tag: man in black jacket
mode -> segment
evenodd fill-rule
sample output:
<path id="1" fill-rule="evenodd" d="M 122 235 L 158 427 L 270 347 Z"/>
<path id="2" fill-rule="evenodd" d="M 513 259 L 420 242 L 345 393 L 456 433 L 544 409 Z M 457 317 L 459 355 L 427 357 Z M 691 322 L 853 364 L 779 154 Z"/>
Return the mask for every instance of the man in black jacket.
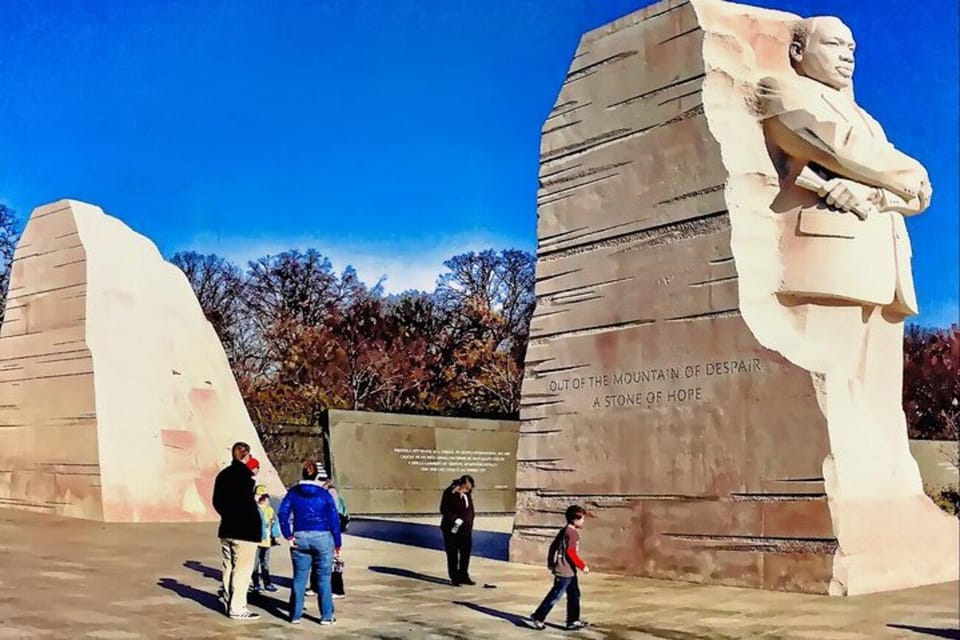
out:
<path id="1" fill-rule="evenodd" d="M 465 475 L 454 482 L 443 494 L 440 505 L 442 535 L 447 556 L 448 572 L 453 586 L 474 585 L 474 581 L 470 578 L 468 570 L 472 545 L 472 532 L 475 511 L 472 492 L 475 483 L 471 476 Z"/>
<path id="2" fill-rule="evenodd" d="M 232 447 L 232 463 L 217 475 L 212 498 L 213 506 L 221 518 L 218 534 L 221 544 L 222 564 L 222 587 L 220 595 L 230 619 L 251 620 L 259 618 L 258 614 L 247 609 L 247 592 L 249 587 L 258 544 L 262 536 L 262 526 L 260 512 L 255 500 L 253 474 L 246 464 L 250 457 L 250 447 L 247 443 L 237 442 Z"/>

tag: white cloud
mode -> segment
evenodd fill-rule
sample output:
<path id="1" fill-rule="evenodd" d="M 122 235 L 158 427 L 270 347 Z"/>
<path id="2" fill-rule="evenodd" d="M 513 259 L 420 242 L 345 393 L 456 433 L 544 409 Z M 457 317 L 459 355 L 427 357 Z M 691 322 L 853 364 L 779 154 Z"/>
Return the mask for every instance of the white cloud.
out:
<path id="1" fill-rule="evenodd" d="M 256 238 L 199 236 L 192 241 L 176 248 L 174 252 L 188 250 L 219 255 L 242 267 L 252 260 L 294 249 L 303 251 L 312 247 L 328 258 L 338 273 L 348 266 L 353 266 L 361 280 L 371 287 L 385 275 L 384 288 L 387 293 L 398 293 L 411 289 L 433 292 L 437 277 L 444 271 L 443 262 L 453 256 L 470 251 L 489 249 L 523 248 L 520 243 L 481 233 L 472 235 L 423 238 L 415 242 L 400 240 L 389 242 L 338 242 L 323 238 L 307 236 L 292 238 Z"/>

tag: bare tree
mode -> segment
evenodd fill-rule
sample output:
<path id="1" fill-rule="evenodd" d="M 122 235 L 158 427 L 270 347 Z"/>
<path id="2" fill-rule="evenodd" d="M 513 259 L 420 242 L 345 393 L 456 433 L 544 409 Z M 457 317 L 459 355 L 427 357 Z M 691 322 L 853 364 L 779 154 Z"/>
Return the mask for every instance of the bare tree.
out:
<path id="1" fill-rule="evenodd" d="M 504 322 L 498 323 L 498 342 L 525 342 L 534 305 L 535 257 L 528 252 L 517 250 L 505 250 L 498 252 L 486 250 L 481 252 L 471 252 L 455 256 L 443 263 L 449 271 L 440 276 L 436 293 L 439 303 L 448 310 L 469 308 L 477 310 L 487 310 L 500 316 Z"/>
<path id="2" fill-rule="evenodd" d="M 238 267 L 227 260 L 214 254 L 201 254 L 191 251 L 176 253 L 169 261 L 183 271 L 195 293 L 206 318 L 211 323 L 222 343 L 232 364 L 238 364 L 241 357 L 240 345 L 242 340 L 245 323 L 243 296 L 245 285 L 244 275 Z"/>
<path id="3" fill-rule="evenodd" d="M 0 324 L 5 316 L 7 294 L 11 276 L 14 253 L 20 236 L 19 221 L 15 211 L 5 205 L 0 204 L 0 257 L 2 261 L 0 277 Z"/>
<path id="4" fill-rule="evenodd" d="M 294 250 L 285 252 L 275 256 L 267 256 L 249 263 L 248 282 L 245 298 L 246 303 L 262 328 L 266 329 L 281 320 L 293 321 L 306 326 L 319 326 L 330 314 L 338 298 L 342 295 L 337 278 L 328 259 L 315 250 L 311 249 L 304 253 Z"/>

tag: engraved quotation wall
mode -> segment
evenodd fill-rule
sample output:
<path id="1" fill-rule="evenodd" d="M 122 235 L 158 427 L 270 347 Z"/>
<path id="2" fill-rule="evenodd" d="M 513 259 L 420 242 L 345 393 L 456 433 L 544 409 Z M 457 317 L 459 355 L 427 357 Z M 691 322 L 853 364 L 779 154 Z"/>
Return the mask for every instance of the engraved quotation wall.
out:
<path id="1" fill-rule="evenodd" d="M 667 367 L 605 373 L 587 371 L 582 375 L 551 379 L 547 388 L 565 403 L 574 400 L 571 396 L 587 396 L 590 408 L 595 409 L 653 406 L 711 399 L 709 383 L 712 378 L 728 375 L 749 374 L 758 374 L 762 372 L 760 358 L 750 358 L 676 365 Z M 577 406 L 582 406 L 582 398 L 578 398 Z M 704 384 L 708 385 L 705 393 Z"/>
<path id="2" fill-rule="evenodd" d="M 337 485 L 352 512 L 362 514 L 435 514 L 437 510 L 441 493 L 455 477 L 468 473 L 478 482 L 475 497 L 478 511 L 498 513 L 513 512 L 515 504 L 516 452 L 519 424 L 514 421 L 504 421 L 332 410 L 328 412 L 328 422 L 331 464 Z"/>
<path id="3" fill-rule="evenodd" d="M 425 473 L 439 472 L 453 474 L 478 474 L 505 465 L 511 466 L 505 471 L 512 472 L 513 451 L 487 451 L 466 449 L 462 450 L 452 449 L 448 450 L 424 449 L 394 448 L 393 453 L 412 468 Z"/>

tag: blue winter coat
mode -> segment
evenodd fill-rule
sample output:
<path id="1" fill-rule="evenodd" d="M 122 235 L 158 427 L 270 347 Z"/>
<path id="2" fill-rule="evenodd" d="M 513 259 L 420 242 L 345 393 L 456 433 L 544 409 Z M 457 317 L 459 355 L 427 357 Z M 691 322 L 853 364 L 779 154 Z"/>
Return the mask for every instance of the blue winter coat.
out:
<path id="1" fill-rule="evenodd" d="M 293 532 L 308 531 L 328 531 L 333 534 L 335 548 L 341 548 L 340 519 L 336 504 L 328 490 L 316 481 L 302 481 L 289 489 L 280 506 L 278 516 L 282 535 L 288 539 L 293 538 Z"/>

